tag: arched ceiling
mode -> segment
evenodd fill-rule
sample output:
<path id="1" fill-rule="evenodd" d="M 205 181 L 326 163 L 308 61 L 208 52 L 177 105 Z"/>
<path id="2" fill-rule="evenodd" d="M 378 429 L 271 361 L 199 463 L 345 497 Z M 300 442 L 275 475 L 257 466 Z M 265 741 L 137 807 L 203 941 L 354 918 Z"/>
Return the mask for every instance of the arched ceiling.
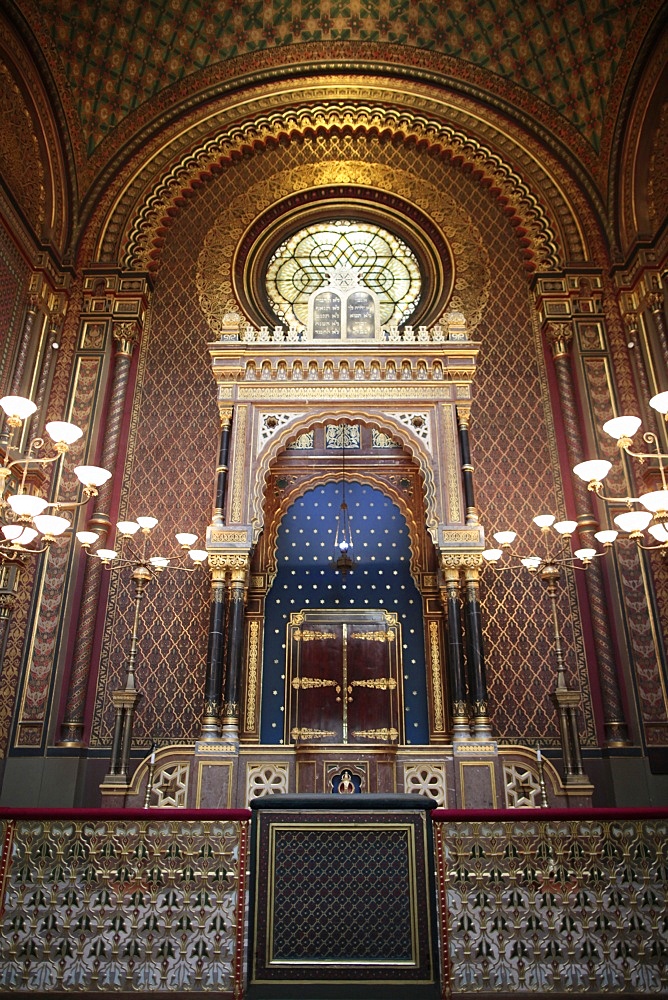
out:
<path id="1" fill-rule="evenodd" d="M 558 119 L 564 132 L 576 133 L 595 154 L 602 150 L 609 118 L 614 118 L 627 76 L 662 0 L 456 0 L 432 3 L 351 0 L 344 4 L 327 0 L 264 0 L 258 3 L 215 0 L 14 0 L 46 55 L 77 133 L 78 149 L 88 158 L 128 122 L 133 129 L 193 91 L 204 91 L 223 79 L 277 67 L 353 58 L 436 72 L 473 84 L 514 103 L 520 103 L 551 129 Z"/>

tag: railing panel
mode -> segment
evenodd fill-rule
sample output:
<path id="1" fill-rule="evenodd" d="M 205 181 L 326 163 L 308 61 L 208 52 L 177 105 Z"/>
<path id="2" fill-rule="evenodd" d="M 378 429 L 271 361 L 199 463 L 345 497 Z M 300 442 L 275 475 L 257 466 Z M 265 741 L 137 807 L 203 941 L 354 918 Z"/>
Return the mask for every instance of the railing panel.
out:
<path id="1" fill-rule="evenodd" d="M 86 818 L 4 820 L 4 885 L 0 943 L 0 991 L 48 993 L 105 992 L 209 992 L 240 997 L 243 962 L 244 875 L 246 864 L 247 823 L 239 820 L 199 820 L 190 818 L 100 819 L 90 815 Z"/>
<path id="2" fill-rule="evenodd" d="M 444 948 L 449 966 L 450 989 L 455 993 L 668 994 L 668 819 L 621 819 L 515 819 L 511 821 L 447 819 L 434 823 Z"/>

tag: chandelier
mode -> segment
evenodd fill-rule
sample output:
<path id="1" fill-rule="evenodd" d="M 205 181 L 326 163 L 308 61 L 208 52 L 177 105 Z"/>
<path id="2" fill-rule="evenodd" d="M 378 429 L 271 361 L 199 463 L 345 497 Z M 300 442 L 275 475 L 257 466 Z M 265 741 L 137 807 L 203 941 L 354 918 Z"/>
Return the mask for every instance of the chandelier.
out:
<path id="1" fill-rule="evenodd" d="M 0 440 L 0 449 L 3 458 L 0 468 L 0 557 L 3 561 L 20 560 L 24 555 L 43 553 L 73 525 L 70 518 L 63 516 L 63 511 L 70 511 L 82 506 L 98 494 L 98 489 L 111 477 L 111 473 L 97 466 L 85 465 L 78 466 L 72 471 L 83 488 L 83 498 L 78 501 L 48 500 L 34 492 L 33 479 L 43 470 L 58 462 L 84 433 L 76 424 L 65 421 L 53 421 L 46 424 L 45 431 L 51 441 L 55 454 L 44 456 L 40 454 L 45 445 L 44 437 L 33 437 L 24 454 L 13 445 L 15 438 L 20 438 L 23 425 L 37 410 L 35 403 L 21 396 L 5 396 L 0 401 L 0 405 L 6 416 L 6 428 Z"/>
<path id="2" fill-rule="evenodd" d="M 604 493 L 603 481 L 612 468 L 612 463 L 601 459 L 593 459 L 574 466 L 574 474 L 587 483 L 588 489 L 608 505 L 614 507 L 624 504 L 627 510 L 612 518 L 618 529 L 635 542 L 641 549 L 668 549 L 668 475 L 666 465 L 668 455 L 662 452 L 658 436 L 649 430 L 643 433 L 643 441 L 652 448 L 648 452 L 632 450 L 634 436 L 638 431 L 642 422 L 638 416 L 624 415 L 607 420 L 602 429 L 616 441 L 620 454 L 636 460 L 641 464 L 648 463 L 651 475 L 659 479 L 661 488 L 649 490 L 636 497 L 619 497 L 609 496 Z M 651 397 L 648 404 L 668 421 L 668 390 Z M 619 535 L 619 531 L 607 528 L 595 533 L 595 537 L 605 548 L 609 548 Z M 653 537 L 654 543 L 646 544 L 645 530 Z M 643 510 L 633 506 L 638 504 Z"/>
<path id="3" fill-rule="evenodd" d="M 337 517 L 335 539 L 335 569 L 344 576 L 353 571 L 354 563 L 350 553 L 353 545 L 353 538 L 350 517 L 346 500 L 345 455 L 345 438 L 346 428 L 344 424 L 341 428 L 342 454 L 342 500 Z"/>

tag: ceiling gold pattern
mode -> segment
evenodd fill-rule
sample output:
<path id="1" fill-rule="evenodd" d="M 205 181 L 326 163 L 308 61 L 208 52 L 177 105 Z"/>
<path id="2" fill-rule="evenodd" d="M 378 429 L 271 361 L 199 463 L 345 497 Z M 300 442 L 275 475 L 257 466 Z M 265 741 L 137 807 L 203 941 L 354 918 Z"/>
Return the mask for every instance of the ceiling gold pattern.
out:
<path id="1" fill-rule="evenodd" d="M 364 52 L 363 59 L 448 72 L 454 79 L 487 81 L 487 89 L 511 95 L 516 91 L 558 113 L 564 122 L 581 133 L 595 150 L 599 148 L 608 104 L 617 97 L 618 83 L 631 70 L 624 51 L 633 35 L 645 32 L 659 4 L 656 0 L 455 0 L 450 5 L 408 4 L 393 0 L 350 0 L 344 3 L 309 0 L 267 0 L 254 4 L 220 0 L 18 0 L 44 48 L 52 48 L 60 65 L 64 85 L 69 91 L 88 156 L 125 119 L 158 99 L 164 106 L 167 93 L 192 78 L 190 90 L 207 87 L 221 79 L 235 61 L 251 56 L 257 71 L 298 59 L 306 65 L 320 59 L 350 59 L 355 44 Z"/>

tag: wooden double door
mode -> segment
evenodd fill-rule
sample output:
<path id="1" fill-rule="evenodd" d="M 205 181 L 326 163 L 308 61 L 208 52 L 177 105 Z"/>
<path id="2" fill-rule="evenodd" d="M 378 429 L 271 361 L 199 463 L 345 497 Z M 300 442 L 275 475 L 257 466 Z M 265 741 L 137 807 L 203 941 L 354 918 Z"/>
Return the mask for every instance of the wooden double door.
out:
<path id="1" fill-rule="evenodd" d="M 288 627 L 286 684 L 287 694 L 286 744 L 396 744 L 404 742 L 401 627 L 396 614 L 382 610 L 343 611 L 337 610 L 306 610 L 292 614 Z"/>

